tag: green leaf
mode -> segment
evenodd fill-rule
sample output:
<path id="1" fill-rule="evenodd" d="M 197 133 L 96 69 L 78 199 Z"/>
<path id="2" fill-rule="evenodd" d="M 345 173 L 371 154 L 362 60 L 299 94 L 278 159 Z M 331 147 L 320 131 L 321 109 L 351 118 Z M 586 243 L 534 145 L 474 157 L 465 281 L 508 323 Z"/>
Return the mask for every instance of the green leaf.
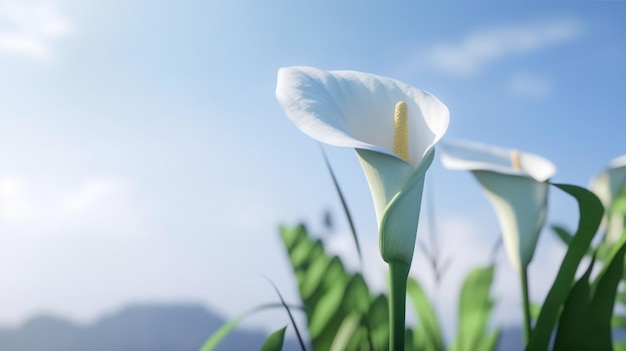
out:
<path id="1" fill-rule="evenodd" d="M 554 350 L 571 350 L 579 348 L 586 349 L 582 346 L 587 344 L 587 339 L 594 338 L 586 331 L 589 314 L 591 287 L 589 282 L 589 278 L 593 268 L 595 260 L 594 258 L 581 278 L 576 283 L 570 291 L 561 313 L 554 345 Z"/>
<path id="2" fill-rule="evenodd" d="M 577 231 L 570 244 L 567 252 L 563 260 L 556 278 L 545 300 L 527 346 L 527 350 L 548 350 L 552 332 L 558 317 L 559 310 L 566 300 L 575 277 L 577 267 L 589 248 L 592 240 L 596 233 L 601 222 L 604 209 L 600 201 L 595 194 L 581 187 L 564 184 L 552 184 L 560 189 L 575 197 L 579 206 L 580 217 Z"/>
<path id="3" fill-rule="evenodd" d="M 530 305 L 530 311 L 531 317 L 533 320 L 537 320 L 539 315 L 540 315 L 541 309 L 541 305 L 534 303 L 531 302 Z"/>
<path id="4" fill-rule="evenodd" d="M 430 351 L 443 350 L 444 346 L 438 321 L 435 311 L 427 296 L 418 282 L 410 276 L 407 282 L 407 293 L 416 311 L 419 320 L 417 324 L 414 337 L 416 344 L 416 348 Z"/>
<path id="5" fill-rule="evenodd" d="M 339 310 L 345 292 L 346 282 L 337 281 L 334 286 L 323 295 L 320 299 L 312 314 L 309 325 L 309 331 L 311 338 L 315 339 L 320 336 L 335 314 Z"/>
<path id="6" fill-rule="evenodd" d="M 283 308 L 283 305 L 279 303 L 273 303 L 259 306 L 252 309 L 231 320 L 226 323 L 211 335 L 205 342 L 200 349 L 200 351 L 210 351 L 214 350 L 225 337 L 244 319 L 249 316 L 261 311 L 274 308 Z M 301 307 L 297 307 L 301 309 Z"/>
<path id="7" fill-rule="evenodd" d="M 490 296 L 490 292 L 494 274 L 494 266 L 492 265 L 487 267 L 475 269 L 471 271 L 466 279 L 461 292 L 459 307 L 460 311 L 459 318 L 459 328 L 454 347 L 454 351 L 467 351 L 482 350 L 481 347 L 488 347 L 493 340 L 482 341 L 485 339 L 494 338 L 493 334 L 487 334 L 487 329 L 489 318 L 493 309 L 494 303 Z"/>
<path id="8" fill-rule="evenodd" d="M 306 238 L 306 229 L 304 225 L 299 225 L 293 228 L 281 226 L 279 230 L 284 243 L 288 251 L 291 251 L 299 241 Z"/>
<path id="9" fill-rule="evenodd" d="M 593 264 L 593 261 L 585 274 L 576 284 L 570 293 L 561 317 L 555 343 L 555 350 L 587 349 L 592 350 L 612 350 L 612 334 L 611 317 L 613 312 L 617 288 L 622 276 L 624 268 L 624 256 L 626 252 L 626 237 L 622 237 L 618 243 L 614 246 L 601 272 L 596 279 L 593 284 L 589 284 L 589 278 Z"/>
<path id="10" fill-rule="evenodd" d="M 388 300 L 386 296 L 381 294 L 374 298 L 370 306 L 367 317 L 373 349 L 377 351 L 383 351 L 388 350 L 389 344 L 389 311 Z"/>
<path id="11" fill-rule="evenodd" d="M 622 315 L 617 315 L 619 316 L 613 316 L 611 322 L 612 327 L 615 328 L 619 328 L 621 329 L 626 328 L 626 316 Z"/>
<path id="12" fill-rule="evenodd" d="M 303 351 L 305 350 L 304 342 L 300 332 L 299 331 L 298 327 L 292 314 L 289 307 L 285 301 L 282 295 L 277 287 L 269 278 L 265 277 L 268 282 L 272 285 L 275 291 L 279 297 L 282 305 L 286 311 L 293 326 L 297 336 L 299 342 Z M 281 344 L 282 346 L 282 341 Z"/>
<path id="13" fill-rule="evenodd" d="M 626 351 L 626 341 L 618 341 L 613 344 L 613 350 L 616 351 Z"/>
<path id="14" fill-rule="evenodd" d="M 573 238 L 573 235 L 568 232 L 567 230 L 562 227 L 556 225 L 551 227 L 553 230 L 557 235 L 566 245 L 570 244 Z"/>
<path id="15" fill-rule="evenodd" d="M 592 286 L 593 296 L 590 308 L 590 317 L 587 321 L 591 327 L 586 331 L 593 336 L 594 342 L 593 346 L 595 350 L 611 350 L 612 345 L 611 324 L 611 318 L 613 313 L 618 285 L 624 273 L 624 259 L 626 252 L 626 237 L 623 236 L 610 253 L 609 258 L 598 277 Z"/>
<path id="16" fill-rule="evenodd" d="M 273 333 L 267 338 L 262 347 L 260 351 L 281 351 L 283 346 L 285 332 L 287 325 Z"/>
<path id="17" fill-rule="evenodd" d="M 405 351 L 409 351 L 418 350 L 415 347 L 414 334 L 412 329 L 407 328 L 405 331 Z"/>
<path id="18" fill-rule="evenodd" d="M 338 257 L 333 257 L 330 262 L 321 282 L 313 292 L 313 293 L 305 297 L 301 291 L 301 295 L 307 309 L 307 316 L 309 319 L 309 323 L 311 323 L 313 316 L 316 312 L 321 302 L 331 290 L 335 290 L 339 288 L 344 288 L 348 280 L 348 276 L 341 261 Z"/>
<path id="19" fill-rule="evenodd" d="M 501 334 L 501 330 L 499 329 L 483 336 L 481 339 L 480 343 L 476 351 L 491 351 L 495 350 Z"/>
<path id="20" fill-rule="evenodd" d="M 338 290 L 332 290 L 332 293 L 338 292 L 335 298 L 339 300 L 339 304 L 335 306 L 336 300 L 328 300 L 320 301 L 320 307 L 315 311 L 323 311 L 312 316 L 309 329 L 315 349 L 324 350 L 329 349 L 338 332 L 344 322 L 352 313 L 356 313 L 363 317 L 367 312 L 370 305 L 370 295 L 366 284 L 363 278 L 360 274 L 355 274 L 350 277 L 345 287 Z M 328 302 L 327 306 L 323 305 Z"/>
<path id="21" fill-rule="evenodd" d="M 361 313 L 353 313 L 346 317 L 343 321 L 336 334 L 329 349 L 331 351 L 345 351 L 349 349 L 348 345 L 349 345 L 351 340 L 353 336 L 359 336 L 356 331 L 359 329 L 361 321 Z"/>

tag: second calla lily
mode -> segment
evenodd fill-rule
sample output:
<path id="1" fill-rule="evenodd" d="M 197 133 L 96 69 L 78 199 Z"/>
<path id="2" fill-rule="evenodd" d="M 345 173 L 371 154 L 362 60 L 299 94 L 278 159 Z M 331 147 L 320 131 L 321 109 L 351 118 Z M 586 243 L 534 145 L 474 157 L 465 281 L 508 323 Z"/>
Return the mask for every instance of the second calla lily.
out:
<path id="1" fill-rule="evenodd" d="M 623 234 L 625 225 L 624 215 L 611 213 L 610 209 L 614 201 L 626 188 L 626 154 L 611 161 L 609 167 L 592 181 L 591 188 L 593 192 L 597 195 L 605 207 L 605 217 L 606 235 L 605 239 L 607 243 L 612 244 L 616 243 Z"/>
<path id="2" fill-rule="evenodd" d="M 380 235 L 380 248 L 384 261 L 398 260 L 410 264 L 413 256 L 425 174 L 433 160 L 434 146 L 446 131 L 449 120 L 449 112 L 445 105 L 432 95 L 393 79 L 355 71 L 325 71 L 309 67 L 291 67 L 279 69 L 276 96 L 289 119 L 302 131 L 314 139 L 330 145 L 354 148 L 365 173 L 373 199 Z"/>
<path id="3" fill-rule="evenodd" d="M 514 268 L 519 272 L 526 269 L 533 257 L 539 235 L 546 217 L 549 184 L 548 180 L 555 174 L 555 167 L 551 162 L 539 156 L 512 150 L 470 142 L 455 141 L 442 143 L 442 154 L 441 159 L 444 166 L 450 169 L 465 170 L 471 171 L 484 189 L 498 216 L 507 254 Z"/>

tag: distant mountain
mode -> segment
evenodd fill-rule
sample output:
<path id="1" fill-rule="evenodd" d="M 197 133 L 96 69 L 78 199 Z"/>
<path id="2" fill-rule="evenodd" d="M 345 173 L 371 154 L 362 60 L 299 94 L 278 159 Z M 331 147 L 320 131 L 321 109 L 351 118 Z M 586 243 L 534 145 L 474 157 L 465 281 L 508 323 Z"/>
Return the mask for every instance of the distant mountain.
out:
<path id="1" fill-rule="evenodd" d="M 44 316 L 31 319 L 18 329 L 0 329 L 0 350 L 5 351 L 173 351 L 197 351 L 209 335 L 222 326 L 225 320 L 201 306 L 191 305 L 142 305 L 129 307 L 118 312 L 100 319 L 91 325 L 79 325 L 56 317 Z M 265 332 L 243 329 L 235 329 L 220 345 L 217 350 L 259 350 L 267 336 Z M 292 340 L 286 340 L 285 350 L 297 350 L 297 344 Z"/>
<path id="2" fill-rule="evenodd" d="M 106 316 L 89 325 L 76 324 L 60 318 L 48 316 L 33 318 L 17 329 L 0 329 L 0 351 L 189 351 L 197 351 L 207 337 L 224 324 L 225 320 L 200 305 L 139 305 L 131 306 L 113 314 Z M 266 333 L 257 330 L 235 329 L 220 345 L 216 350 L 225 351 L 234 351 L 259 350 L 267 336 Z M 508 327 L 503 329 L 497 349 L 503 351 L 523 350 L 523 339 L 521 327 Z M 294 340 L 287 339 L 283 350 L 300 350 L 298 343 Z"/>

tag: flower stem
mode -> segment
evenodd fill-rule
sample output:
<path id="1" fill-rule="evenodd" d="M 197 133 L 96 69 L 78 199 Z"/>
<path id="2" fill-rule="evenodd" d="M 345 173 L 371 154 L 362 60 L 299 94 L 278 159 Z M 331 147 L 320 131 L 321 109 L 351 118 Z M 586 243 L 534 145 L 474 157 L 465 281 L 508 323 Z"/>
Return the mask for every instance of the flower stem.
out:
<path id="1" fill-rule="evenodd" d="M 388 261 L 390 276 L 390 298 L 389 302 L 390 306 L 389 310 L 390 314 L 390 328 L 389 351 L 404 351 L 405 341 L 405 324 L 406 302 L 406 296 L 407 282 L 410 265 L 404 262 L 396 260 Z"/>
<path id="2" fill-rule="evenodd" d="M 531 321 L 530 308 L 529 291 L 528 286 L 527 267 L 522 267 L 521 272 L 521 282 L 523 303 L 524 321 L 524 334 L 525 344 L 527 345 L 530 339 L 531 334 L 532 330 Z"/>

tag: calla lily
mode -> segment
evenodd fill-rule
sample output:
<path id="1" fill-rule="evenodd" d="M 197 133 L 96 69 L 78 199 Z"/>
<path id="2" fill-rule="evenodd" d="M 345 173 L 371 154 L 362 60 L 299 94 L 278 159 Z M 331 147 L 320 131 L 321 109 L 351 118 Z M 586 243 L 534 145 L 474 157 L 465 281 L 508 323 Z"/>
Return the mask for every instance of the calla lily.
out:
<path id="1" fill-rule="evenodd" d="M 623 234 L 624 228 L 624 216 L 621 214 L 611 213 L 610 208 L 614 201 L 622 192 L 626 187 L 626 154 L 611 161 L 608 168 L 594 179 L 591 184 L 591 189 L 599 198 L 605 207 L 605 214 L 604 223 L 606 227 L 606 234 L 605 239 L 607 243 L 612 244 L 616 243 Z"/>
<path id="2" fill-rule="evenodd" d="M 454 141 L 441 144 L 442 150 L 441 160 L 444 166 L 450 169 L 465 170 L 471 171 L 484 189 L 498 216 L 504 243 L 510 261 L 514 268 L 520 272 L 525 269 L 532 260 L 540 232 L 546 219 L 549 179 L 555 172 L 555 167 L 551 162 L 537 155 L 471 142 Z"/>
<path id="3" fill-rule="evenodd" d="M 276 96 L 288 118 L 303 132 L 316 140 L 330 145 L 354 148 L 365 173 L 373 200 L 379 228 L 381 253 L 384 261 L 399 260 L 410 265 L 414 249 L 425 174 L 433 159 L 434 146 L 446 131 L 449 120 L 448 108 L 433 95 L 393 79 L 355 71 L 326 71 L 309 67 L 291 67 L 279 69 Z"/>

